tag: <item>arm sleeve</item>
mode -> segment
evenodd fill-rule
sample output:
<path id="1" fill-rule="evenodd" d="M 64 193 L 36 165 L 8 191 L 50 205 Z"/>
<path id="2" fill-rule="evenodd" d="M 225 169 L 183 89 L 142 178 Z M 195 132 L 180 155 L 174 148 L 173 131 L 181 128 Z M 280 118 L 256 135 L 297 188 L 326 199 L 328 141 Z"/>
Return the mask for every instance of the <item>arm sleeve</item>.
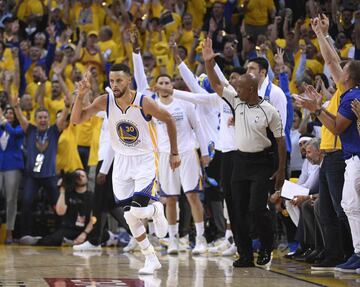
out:
<path id="1" fill-rule="evenodd" d="M 300 59 L 299 65 L 296 72 L 296 81 L 300 81 L 302 77 L 305 72 L 306 66 L 306 54 L 304 53 L 302 53 Z"/>
<path id="2" fill-rule="evenodd" d="M 343 99 L 341 100 L 340 105 L 338 111 L 341 115 L 349 120 L 353 121 L 355 119 L 355 115 L 352 110 L 351 105 L 353 98 L 346 95 L 345 95 Z"/>
<path id="3" fill-rule="evenodd" d="M 319 174 L 320 166 L 312 170 L 306 180 L 302 185 L 303 187 L 311 189 L 316 183 L 319 177 Z"/>
<path id="4" fill-rule="evenodd" d="M 229 83 L 222 71 L 218 65 L 219 64 L 215 64 L 214 69 L 216 74 L 219 78 L 221 82 L 223 82 L 227 85 L 229 85 Z"/>
<path id="5" fill-rule="evenodd" d="M 114 158 L 115 154 L 115 153 L 110 144 L 108 144 L 108 148 L 104 159 L 103 161 L 99 172 L 103 174 L 108 174 L 108 172 L 110 168 Z"/>
<path id="6" fill-rule="evenodd" d="M 194 107 L 190 105 L 187 105 L 187 115 L 191 126 L 195 133 L 197 139 L 199 143 L 201 152 L 201 155 L 204 156 L 208 155 L 208 144 L 210 141 L 210 139 L 207 139 L 203 130 L 201 123 L 197 114 Z"/>
<path id="7" fill-rule="evenodd" d="M 49 43 L 48 48 L 48 52 L 45 59 L 46 75 L 49 75 L 50 69 L 51 71 L 51 66 L 54 60 L 55 56 L 55 54 L 56 44 L 52 43 Z"/>
<path id="8" fill-rule="evenodd" d="M 276 90 L 276 95 L 272 97 L 271 97 L 270 101 L 277 111 L 279 112 L 283 127 L 284 128 L 286 127 L 287 115 L 287 99 L 283 91 L 279 88 L 277 89 Z"/>
<path id="9" fill-rule="evenodd" d="M 141 92 L 142 92 L 149 88 L 146 75 L 144 71 L 144 67 L 141 55 L 136 53 L 132 53 L 134 69 L 134 78 L 137 86 L 137 90 Z"/>
<path id="10" fill-rule="evenodd" d="M 5 128 L 6 131 L 11 135 L 17 136 L 24 135 L 24 133 L 20 125 L 18 125 L 18 126 L 14 128 L 8 123 L 6 123 Z"/>
<path id="11" fill-rule="evenodd" d="M 285 94 L 285 95 L 290 94 L 289 86 L 289 82 L 287 73 L 285 72 L 279 74 L 279 85 L 282 90 Z"/>
<path id="12" fill-rule="evenodd" d="M 178 90 L 174 89 L 173 97 L 174 95 L 174 97 L 185 101 L 190 102 L 196 105 L 198 104 L 203 105 L 210 105 L 217 108 L 219 103 L 217 98 L 221 99 L 218 95 L 214 93 L 210 94 L 204 93 L 195 93 Z"/>
<path id="13" fill-rule="evenodd" d="M 191 92 L 198 93 L 207 93 L 199 84 L 194 75 L 184 62 L 182 62 L 178 67 L 180 74 L 186 84 L 190 90 Z"/>
<path id="14" fill-rule="evenodd" d="M 297 184 L 302 185 L 307 181 L 308 177 L 308 164 L 309 164 L 307 160 L 306 159 L 303 163 L 300 176 L 298 181 Z"/>

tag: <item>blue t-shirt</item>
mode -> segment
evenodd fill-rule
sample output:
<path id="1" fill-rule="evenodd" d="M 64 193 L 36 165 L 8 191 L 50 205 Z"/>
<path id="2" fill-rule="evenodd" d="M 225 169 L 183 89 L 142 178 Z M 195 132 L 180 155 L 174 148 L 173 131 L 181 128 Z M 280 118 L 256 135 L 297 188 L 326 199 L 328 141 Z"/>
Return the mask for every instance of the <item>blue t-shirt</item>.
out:
<path id="1" fill-rule="evenodd" d="M 353 112 L 351 108 L 351 104 L 354 99 L 360 100 L 360 87 L 354 87 L 346 92 L 341 96 L 339 110 L 338 108 L 338 113 L 352 122 L 348 128 L 340 135 L 344 157 L 345 159 L 349 159 L 354 155 L 358 155 L 360 158 L 360 137 L 359 132 L 357 128 L 357 117 Z"/>
<path id="2" fill-rule="evenodd" d="M 26 140 L 25 140 L 27 151 L 26 172 L 34 177 L 38 178 L 42 178 L 51 177 L 56 175 L 56 158 L 58 143 L 60 132 L 57 126 L 55 125 L 50 126 L 46 131 L 40 132 L 38 130 L 33 124 L 29 124 L 26 135 Z M 43 159 L 41 167 L 39 172 L 34 172 L 35 163 L 37 158 L 39 154 L 43 154 Z"/>

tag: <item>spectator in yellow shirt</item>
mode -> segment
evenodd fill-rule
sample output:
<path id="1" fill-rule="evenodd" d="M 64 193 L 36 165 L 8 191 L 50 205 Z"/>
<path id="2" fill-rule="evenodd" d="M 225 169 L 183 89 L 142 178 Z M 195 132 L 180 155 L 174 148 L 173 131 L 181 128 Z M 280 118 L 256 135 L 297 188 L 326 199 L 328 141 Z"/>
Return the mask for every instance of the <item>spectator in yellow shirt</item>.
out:
<path id="1" fill-rule="evenodd" d="M 266 35 L 267 26 L 269 23 L 269 18 L 274 18 L 276 13 L 274 2 L 273 0 L 243 0 L 244 19 L 245 25 L 245 30 L 247 34 L 253 36 L 256 41 L 258 35 L 262 34 Z"/>
<path id="2" fill-rule="evenodd" d="M 70 13 L 70 19 L 74 28 L 79 28 L 80 32 L 84 31 L 87 32 L 94 30 L 95 31 L 99 31 L 101 27 L 104 23 L 105 15 L 105 11 L 100 5 L 96 4 L 91 0 L 81 0 L 77 3 L 71 8 Z"/>
<path id="3" fill-rule="evenodd" d="M 51 93 L 51 82 L 47 79 L 43 66 L 39 65 L 37 65 L 33 68 L 32 73 L 32 81 L 27 84 L 26 88 L 25 93 L 30 94 L 32 98 L 33 108 L 35 109 L 37 108 L 36 93 L 38 90 L 39 86 L 43 85 L 45 90 L 44 93 L 44 97 L 50 97 Z"/>
<path id="4" fill-rule="evenodd" d="M 33 103 L 32 96 L 28 94 L 25 94 L 21 97 L 20 102 L 20 106 L 23 113 L 26 118 L 29 122 L 30 123 L 34 125 L 35 123 L 35 110 L 33 107 Z"/>
<path id="5" fill-rule="evenodd" d="M 84 169 L 77 149 L 77 142 L 79 135 L 78 128 L 75 124 L 70 124 L 70 117 L 68 117 L 65 123 L 65 127 L 61 135 L 58 142 L 58 147 L 56 159 L 56 168 L 58 175 L 62 171 L 67 172 L 71 172 L 78 169 Z M 56 116 L 58 116 L 62 113 L 59 111 Z"/>

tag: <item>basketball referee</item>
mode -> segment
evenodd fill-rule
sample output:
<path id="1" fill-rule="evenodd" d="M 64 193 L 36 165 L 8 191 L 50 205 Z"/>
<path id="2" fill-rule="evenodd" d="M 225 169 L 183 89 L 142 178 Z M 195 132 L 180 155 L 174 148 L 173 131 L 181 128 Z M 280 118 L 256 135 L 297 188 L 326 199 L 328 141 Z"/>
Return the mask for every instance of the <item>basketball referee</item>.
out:
<path id="1" fill-rule="evenodd" d="M 273 244 L 273 232 L 271 216 L 267 207 L 268 193 L 268 187 L 270 183 L 270 178 L 275 178 L 275 189 L 280 190 L 284 182 L 286 153 L 284 133 L 280 116 L 273 106 L 258 96 L 258 82 L 255 76 L 251 74 L 242 75 L 235 83 L 235 91 L 221 83 L 213 68 L 213 59 L 217 55 L 213 53 L 211 40 L 207 39 L 204 43 L 203 50 L 203 56 L 208 77 L 212 87 L 218 95 L 228 102 L 234 110 L 235 116 L 235 134 L 237 149 L 234 158 L 234 168 L 232 176 L 232 192 L 235 226 L 238 234 L 236 242 L 240 258 L 233 263 L 234 267 L 254 267 L 254 261 L 252 249 L 252 242 L 250 237 L 249 218 L 253 222 L 261 242 L 261 248 L 256 264 L 265 265 L 270 261 Z M 279 168 L 272 176 L 273 166 L 273 159 L 272 142 L 268 136 L 272 133 L 276 140 L 278 148 L 279 160 Z"/>

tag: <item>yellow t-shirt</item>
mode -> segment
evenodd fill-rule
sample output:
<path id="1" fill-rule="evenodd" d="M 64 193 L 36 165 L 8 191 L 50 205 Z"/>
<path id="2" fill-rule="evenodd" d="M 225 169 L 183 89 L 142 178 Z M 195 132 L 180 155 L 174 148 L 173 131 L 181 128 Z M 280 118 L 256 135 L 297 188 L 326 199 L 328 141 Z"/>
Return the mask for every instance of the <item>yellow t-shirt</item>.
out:
<path id="1" fill-rule="evenodd" d="M 275 9 L 274 1 L 272 0 L 251 0 L 248 5 L 245 14 L 244 18 L 245 24 L 257 26 L 263 26 L 268 24 L 268 12 Z"/>
<path id="2" fill-rule="evenodd" d="M 193 0 L 187 2 L 187 12 L 192 15 L 193 20 L 193 24 L 192 25 L 194 29 L 200 29 L 203 25 L 203 19 L 206 12 L 206 4 L 204 0 Z"/>
<path id="3" fill-rule="evenodd" d="M 101 27 L 104 23 L 105 15 L 104 9 L 100 6 L 96 4 L 91 5 L 90 9 L 83 9 L 80 3 L 76 3 L 71 9 L 70 14 L 70 18 L 72 21 L 72 26 L 77 28 L 81 31 L 88 32 L 94 30 L 99 31 Z"/>
<path id="4" fill-rule="evenodd" d="M 314 59 L 307 59 L 306 62 L 306 68 L 310 69 L 314 75 L 320 74 L 323 73 L 323 64 L 321 64 L 318 60 Z"/>
<path id="5" fill-rule="evenodd" d="M 44 13 L 43 5 L 40 0 L 24 0 L 20 5 L 17 14 L 17 18 L 24 22 L 26 22 L 27 18 L 31 15 L 38 14 L 36 15 L 42 16 Z"/>
<path id="6" fill-rule="evenodd" d="M 22 111 L 23 115 L 25 116 L 29 123 L 34 124 L 32 125 L 36 125 L 35 122 L 35 111 L 34 109 L 28 112 L 26 111 Z"/>
<path id="7" fill-rule="evenodd" d="M 90 152 L 89 157 L 88 166 L 96 166 L 98 162 L 98 154 L 100 137 L 101 127 L 103 122 L 103 118 L 95 117 L 94 116 L 92 122 L 93 132 L 92 139 L 90 148 Z"/>
<path id="8" fill-rule="evenodd" d="M 77 139 L 79 135 L 78 130 L 78 126 L 71 124 L 65 129 L 64 129 L 60 136 L 58 143 L 58 147 L 56 159 L 56 167 L 58 174 L 62 169 L 66 172 L 71 172 L 75 170 L 83 167 L 78 151 L 77 146 Z"/>
<path id="9" fill-rule="evenodd" d="M 94 54 L 91 54 L 88 50 L 87 48 L 82 48 L 81 53 L 80 59 L 81 63 L 87 67 L 88 67 L 92 66 L 96 68 L 98 77 L 98 83 L 101 87 L 98 88 L 102 89 L 102 83 L 103 85 L 105 75 L 104 74 L 104 68 L 102 65 L 101 59 L 99 54 L 98 53 Z"/>
<path id="10" fill-rule="evenodd" d="M 120 56 L 119 53 L 119 46 L 113 39 L 107 41 L 101 42 L 101 41 L 98 43 L 101 51 L 103 54 L 107 55 L 108 58 L 107 59 L 108 62 L 113 62 Z"/>
<path id="11" fill-rule="evenodd" d="M 39 106 L 36 101 L 36 92 L 39 87 L 39 85 L 38 84 L 34 82 L 29 82 L 26 87 L 25 94 L 28 94 L 32 96 L 33 108 L 35 111 Z M 45 83 L 45 87 L 44 100 L 51 97 L 51 83 L 50 81 L 46 81 Z"/>
<path id="12" fill-rule="evenodd" d="M 332 133 L 323 125 L 321 128 L 321 142 L 320 149 L 324 150 L 335 149 L 341 149 L 341 144 L 340 137 L 336 136 Z M 328 106 L 327 106 L 326 110 L 334 115 L 336 115 L 340 104 L 340 98 L 343 92 L 344 92 L 344 88 L 340 85 L 338 85 L 339 87 L 331 99 Z"/>
<path id="13" fill-rule="evenodd" d="M 47 110 L 48 108 L 50 120 L 50 125 L 55 124 L 56 120 L 56 114 L 60 111 L 64 109 L 65 105 L 63 97 L 63 94 L 59 100 L 53 100 L 50 98 L 45 98 L 44 101 L 44 105 Z"/>
<path id="14" fill-rule="evenodd" d="M 12 56 L 11 51 L 9 48 L 5 48 L 4 53 L 3 51 L 3 56 L 0 60 L 0 71 L 4 72 L 2 71 L 6 70 L 11 71 L 11 72 L 15 70 L 14 65 L 14 61 Z M 0 91 L 2 91 L 4 90 L 3 83 L 4 82 L 0 81 Z"/>
<path id="15" fill-rule="evenodd" d="M 88 120 L 78 125 L 78 130 L 79 136 L 77 141 L 77 145 L 79 146 L 83 146 L 90 147 L 91 145 L 93 133 L 93 117 Z"/>

